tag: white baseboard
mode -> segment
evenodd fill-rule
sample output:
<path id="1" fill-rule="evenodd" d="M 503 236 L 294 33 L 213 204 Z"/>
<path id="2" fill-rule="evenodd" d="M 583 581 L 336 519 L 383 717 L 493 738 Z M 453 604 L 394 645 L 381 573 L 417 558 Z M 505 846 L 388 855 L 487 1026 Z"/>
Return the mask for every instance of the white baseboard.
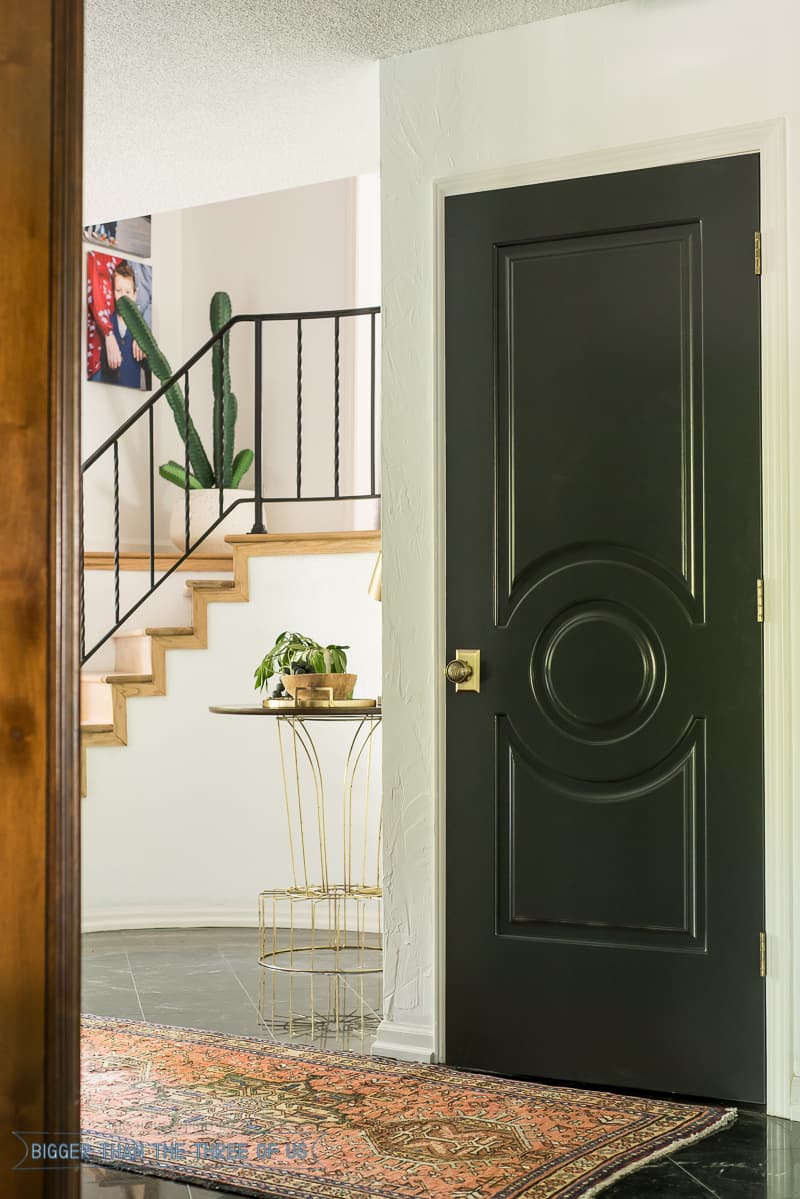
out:
<path id="1" fill-rule="evenodd" d="M 146 907 L 95 910 L 84 908 L 82 915 L 82 929 L 83 933 L 144 929 L 223 927 L 258 927 L 258 904 L 254 903 L 245 907 Z M 301 910 L 307 905 L 296 905 L 294 924 L 296 928 L 311 929 L 310 912 Z M 377 903 L 368 903 L 366 915 L 366 932 L 375 932 L 378 928 Z M 289 927 L 288 903 L 282 902 L 277 904 L 277 916 L 279 927 Z M 320 904 L 317 911 L 316 929 L 323 929 L 327 926 L 320 918 L 325 908 Z M 354 914 L 348 913 L 347 929 L 356 932 Z"/>
<path id="2" fill-rule="evenodd" d="M 789 1110 L 787 1114 L 789 1119 L 793 1121 L 800 1121 L 800 1076 L 793 1074 L 791 1082 Z"/>
<path id="3" fill-rule="evenodd" d="M 370 1050 L 373 1055 L 389 1057 L 407 1061 L 430 1062 L 434 1061 L 434 1037 L 432 1028 L 400 1024 L 384 1019 L 379 1026 L 376 1038 Z"/>
<path id="4" fill-rule="evenodd" d="M 138 929 L 192 928 L 213 927 L 258 927 L 258 910 L 254 905 L 243 908 L 151 908 L 147 907 L 92 911 L 84 909 L 82 916 L 82 929 L 83 933 Z"/>

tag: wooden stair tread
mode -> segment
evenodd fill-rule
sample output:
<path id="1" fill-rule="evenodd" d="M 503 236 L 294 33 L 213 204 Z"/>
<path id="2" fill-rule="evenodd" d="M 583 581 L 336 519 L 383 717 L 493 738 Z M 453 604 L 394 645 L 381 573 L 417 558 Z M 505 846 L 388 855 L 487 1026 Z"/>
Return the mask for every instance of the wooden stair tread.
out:
<path id="1" fill-rule="evenodd" d="M 380 541 L 381 529 L 371 529 L 369 530 L 345 530 L 325 532 L 312 532 L 304 533 L 294 532 L 255 534 L 236 534 L 226 535 L 225 540 L 228 544 L 235 545 L 262 544 L 277 544 L 293 542 L 339 542 L 356 541 L 363 538 Z"/>
<path id="2" fill-rule="evenodd" d="M 232 557 L 231 550 L 219 553 L 208 554 L 195 551 L 188 559 L 180 561 L 182 556 L 174 550 L 155 551 L 155 569 L 159 574 L 176 566 L 179 572 L 192 571 L 213 571 L 230 569 Z M 134 571 L 146 573 L 150 570 L 150 551 L 128 551 L 122 550 L 119 555 L 119 566 L 121 571 Z M 114 571 L 115 557 L 113 551 L 84 551 L 84 564 L 87 570 Z"/>
<path id="3" fill-rule="evenodd" d="M 342 553 L 378 553 L 381 545 L 381 531 L 373 529 L 364 531 L 347 531 L 299 534 L 295 533 L 228 535 L 224 540 L 233 547 L 235 561 L 239 556 L 296 555 Z"/>
<path id="4" fill-rule="evenodd" d="M 226 590 L 233 589 L 235 585 L 234 580 L 221 579 L 215 580 L 194 579 L 186 581 L 186 587 L 193 590 Z"/>
<path id="5" fill-rule="evenodd" d="M 195 632 L 194 627 L 158 627 L 148 628 L 144 631 L 147 636 L 154 637 L 193 636 Z"/>
<path id="6" fill-rule="evenodd" d="M 93 673 L 81 673 L 81 679 L 93 682 L 112 684 L 112 683 L 123 684 L 145 684 L 153 682 L 153 677 L 151 673 L 143 674 L 125 673 L 121 672 Z"/>

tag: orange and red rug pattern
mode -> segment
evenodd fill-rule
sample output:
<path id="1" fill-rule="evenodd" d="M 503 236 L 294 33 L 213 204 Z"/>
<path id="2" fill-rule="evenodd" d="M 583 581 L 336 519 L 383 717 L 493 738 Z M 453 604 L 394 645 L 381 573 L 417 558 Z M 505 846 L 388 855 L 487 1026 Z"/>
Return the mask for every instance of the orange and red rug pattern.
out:
<path id="1" fill-rule="evenodd" d="M 711 1107 L 516 1082 L 444 1068 L 312 1049 L 202 1031 L 83 1016 L 82 1138 L 93 1162 L 257 1197 L 278 1196 L 287 1199 L 516 1199 L 586 1199 L 623 1174 L 731 1122 L 736 1112 Z"/>

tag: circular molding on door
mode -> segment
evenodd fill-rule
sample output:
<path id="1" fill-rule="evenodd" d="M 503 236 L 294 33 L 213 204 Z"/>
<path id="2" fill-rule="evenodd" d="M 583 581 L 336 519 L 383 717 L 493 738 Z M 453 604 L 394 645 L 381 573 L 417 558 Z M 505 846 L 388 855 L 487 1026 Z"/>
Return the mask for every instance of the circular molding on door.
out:
<path id="1" fill-rule="evenodd" d="M 627 606 L 612 601 L 600 600 L 579 603 L 561 612 L 538 636 L 530 660 L 530 681 L 535 700 L 544 716 L 558 729 L 576 740 L 591 743 L 612 743 L 631 737 L 649 720 L 660 704 L 666 680 L 665 658 L 659 637 L 644 619 Z"/>

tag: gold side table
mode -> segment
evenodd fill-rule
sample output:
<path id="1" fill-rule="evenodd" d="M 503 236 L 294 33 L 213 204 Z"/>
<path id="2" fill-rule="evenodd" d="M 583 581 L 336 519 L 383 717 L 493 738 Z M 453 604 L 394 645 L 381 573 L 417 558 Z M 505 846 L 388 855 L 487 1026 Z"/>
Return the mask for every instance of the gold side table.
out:
<path id="1" fill-rule="evenodd" d="M 349 701 L 348 706 L 321 706 L 317 700 L 313 703 L 210 707 L 212 714 L 271 717 L 275 722 L 281 771 L 292 886 L 263 890 L 259 896 L 260 964 L 272 970 L 313 974 L 369 974 L 381 972 L 382 887 L 381 882 L 381 796 L 373 794 L 373 749 L 382 718 L 381 707 Z M 333 812 L 314 727 L 331 724 L 348 729 L 349 739 L 343 771 L 341 819 Z"/>

